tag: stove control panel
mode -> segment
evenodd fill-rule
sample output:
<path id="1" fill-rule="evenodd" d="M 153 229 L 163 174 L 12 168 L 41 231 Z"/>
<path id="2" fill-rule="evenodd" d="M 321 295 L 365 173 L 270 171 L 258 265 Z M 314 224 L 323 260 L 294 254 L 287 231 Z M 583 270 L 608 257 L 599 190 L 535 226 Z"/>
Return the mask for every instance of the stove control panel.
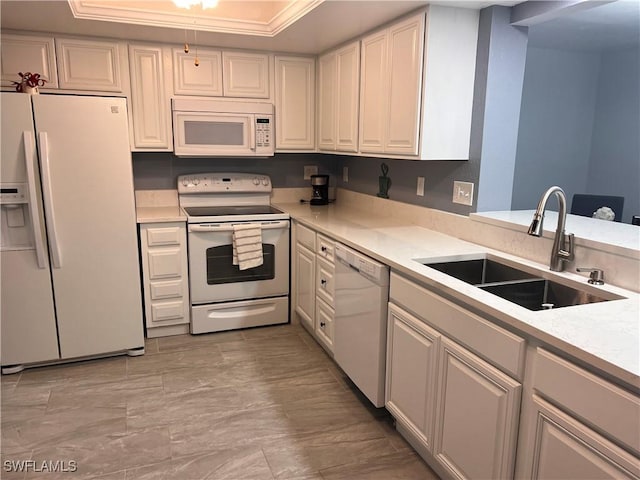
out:
<path id="1" fill-rule="evenodd" d="M 202 193 L 270 193 L 272 189 L 271 182 L 269 176 L 260 174 L 240 173 L 204 173 L 202 174 L 196 174 L 182 175 L 178 177 L 177 188 L 179 194 Z"/>

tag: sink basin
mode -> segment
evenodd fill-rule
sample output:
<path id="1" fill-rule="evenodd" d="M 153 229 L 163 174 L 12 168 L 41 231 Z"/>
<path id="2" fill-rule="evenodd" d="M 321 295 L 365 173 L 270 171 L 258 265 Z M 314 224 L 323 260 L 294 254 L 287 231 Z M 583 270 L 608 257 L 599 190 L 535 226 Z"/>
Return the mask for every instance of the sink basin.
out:
<path id="1" fill-rule="evenodd" d="M 422 263 L 425 265 L 458 279 L 474 285 L 489 283 L 529 279 L 537 278 L 536 276 L 525 271 L 514 268 L 488 258 L 432 263 Z"/>
<path id="2" fill-rule="evenodd" d="M 456 278 L 497 296 L 531 310 L 540 310 L 601 302 L 624 298 L 619 296 L 605 292 L 592 293 L 586 288 L 578 288 L 541 277 L 526 270 L 507 265 L 489 258 L 437 262 L 432 263 L 416 260 L 424 265 Z"/>
<path id="3" fill-rule="evenodd" d="M 482 289 L 530 310 L 540 310 L 601 302 L 613 299 L 600 296 L 562 284 L 541 278 L 519 282 L 507 282 L 477 286 Z"/>

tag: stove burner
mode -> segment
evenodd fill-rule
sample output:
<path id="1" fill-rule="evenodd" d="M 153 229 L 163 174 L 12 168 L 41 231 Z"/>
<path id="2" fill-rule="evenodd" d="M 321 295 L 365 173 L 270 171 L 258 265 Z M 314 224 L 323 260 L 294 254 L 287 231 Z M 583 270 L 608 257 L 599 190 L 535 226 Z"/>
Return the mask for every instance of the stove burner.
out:
<path id="1" fill-rule="evenodd" d="M 211 206 L 191 207 L 185 207 L 184 209 L 188 216 L 193 217 L 218 216 L 239 215 L 252 215 L 275 214 L 282 214 L 282 211 L 269 205 L 251 205 L 247 206 L 221 206 L 215 207 Z"/>

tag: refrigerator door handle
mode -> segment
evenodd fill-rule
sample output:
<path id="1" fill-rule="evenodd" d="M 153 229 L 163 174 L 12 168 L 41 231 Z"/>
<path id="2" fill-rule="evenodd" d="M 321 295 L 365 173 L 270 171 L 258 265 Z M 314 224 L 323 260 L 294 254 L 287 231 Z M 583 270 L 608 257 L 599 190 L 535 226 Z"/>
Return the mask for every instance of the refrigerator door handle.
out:
<path id="1" fill-rule="evenodd" d="M 43 196 L 45 207 L 45 213 L 46 221 L 49 231 L 49 241 L 52 260 L 52 264 L 54 268 L 62 268 L 62 258 L 56 230 L 55 213 L 51 188 L 50 164 L 48 142 L 48 137 L 46 132 L 39 132 L 39 141 L 41 156 L 42 182 L 43 190 Z"/>
<path id="2" fill-rule="evenodd" d="M 28 183 L 29 213 L 32 223 L 37 264 L 40 269 L 46 268 L 47 264 L 46 255 L 44 247 L 43 233 L 40 221 L 40 216 L 38 208 L 38 199 L 36 193 L 36 178 L 34 166 L 35 151 L 32 131 L 23 131 L 23 137 L 27 178 Z"/>

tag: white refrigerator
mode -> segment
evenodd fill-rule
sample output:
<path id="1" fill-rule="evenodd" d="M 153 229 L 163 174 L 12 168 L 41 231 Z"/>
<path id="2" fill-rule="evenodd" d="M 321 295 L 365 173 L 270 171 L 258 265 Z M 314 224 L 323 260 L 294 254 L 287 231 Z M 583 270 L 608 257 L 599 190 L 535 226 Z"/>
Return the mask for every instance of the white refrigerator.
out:
<path id="1" fill-rule="evenodd" d="M 143 353 L 144 341 L 141 293 L 131 156 L 129 145 L 126 100 L 121 98 L 1 93 L 1 116 L 0 199 L 1 221 L 0 270 L 1 274 L 0 353 L 3 374 L 17 371 L 29 364 L 125 352 L 134 355 Z"/>

